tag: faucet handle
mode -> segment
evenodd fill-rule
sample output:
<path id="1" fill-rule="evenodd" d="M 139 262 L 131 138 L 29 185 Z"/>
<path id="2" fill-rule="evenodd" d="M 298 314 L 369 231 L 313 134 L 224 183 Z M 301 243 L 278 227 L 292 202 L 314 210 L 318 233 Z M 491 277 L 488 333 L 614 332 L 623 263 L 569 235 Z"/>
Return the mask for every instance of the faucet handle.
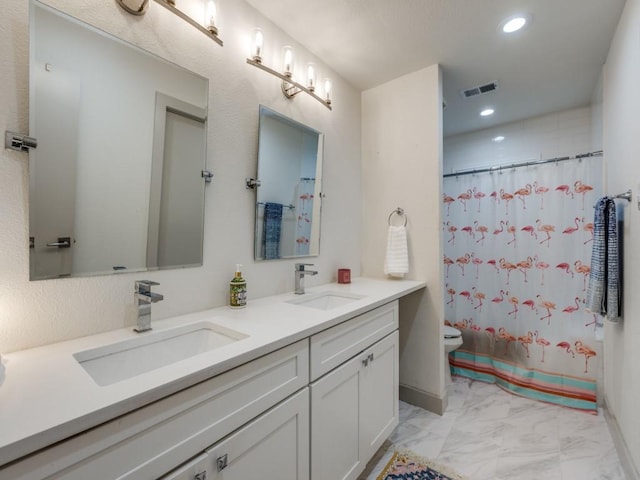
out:
<path id="1" fill-rule="evenodd" d="M 156 286 L 161 284 L 159 283 L 154 281 L 146 280 L 136 280 L 135 283 L 135 292 L 146 293 L 150 292 L 152 286 Z"/>
<path id="2" fill-rule="evenodd" d="M 305 270 L 305 266 L 314 266 L 314 264 L 308 263 L 296 263 L 295 266 L 295 270 L 299 271 L 303 271 Z"/>

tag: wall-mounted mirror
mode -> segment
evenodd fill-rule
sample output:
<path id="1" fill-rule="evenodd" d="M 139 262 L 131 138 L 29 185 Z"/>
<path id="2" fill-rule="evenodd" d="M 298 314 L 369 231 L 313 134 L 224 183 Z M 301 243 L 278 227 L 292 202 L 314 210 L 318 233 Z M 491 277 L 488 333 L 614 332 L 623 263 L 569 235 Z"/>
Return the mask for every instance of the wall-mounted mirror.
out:
<path id="1" fill-rule="evenodd" d="M 319 255 L 323 142 L 323 135 L 317 131 L 265 107 L 260 105 L 259 118 L 258 178 L 260 185 L 257 190 L 255 237 L 255 259 L 260 260 L 314 256 Z"/>
<path id="2" fill-rule="evenodd" d="M 30 134 L 38 139 L 38 148 L 30 152 L 30 276 L 31 280 L 201 265 L 202 257 L 206 143 L 208 80 L 34 0 L 31 4 L 30 47 Z"/>

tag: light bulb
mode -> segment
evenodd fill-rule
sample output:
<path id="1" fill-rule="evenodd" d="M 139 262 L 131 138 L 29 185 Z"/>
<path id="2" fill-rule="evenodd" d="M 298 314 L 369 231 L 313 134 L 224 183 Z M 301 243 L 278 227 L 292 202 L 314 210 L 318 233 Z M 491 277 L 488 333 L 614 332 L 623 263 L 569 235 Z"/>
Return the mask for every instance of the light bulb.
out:
<path id="1" fill-rule="evenodd" d="M 284 52 L 284 57 L 283 72 L 285 76 L 290 77 L 292 76 L 293 64 L 293 52 L 291 46 L 286 46 L 283 48 Z"/>
<path id="2" fill-rule="evenodd" d="M 205 0 L 205 28 L 210 32 L 217 36 L 218 30 L 216 26 L 216 21 L 217 13 L 216 6 L 213 0 Z"/>
<path id="3" fill-rule="evenodd" d="M 331 104 L 331 80 L 327 78 L 324 82 L 324 87 L 325 101 L 327 104 Z"/>
<path id="4" fill-rule="evenodd" d="M 263 34 L 261 29 L 257 28 L 254 32 L 254 38 L 252 50 L 252 57 L 255 62 L 261 63 L 262 59 L 263 39 Z"/>
<path id="5" fill-rule="evenodd" d="M 490 116 L 494 114 L 494 110 L 490 108 L 483 109 L 480 113 L 481 116 L 484 117 Z"/>
<path id="6" fill-rule="evenodd" d="M 315 89 L 316 83 L 316 77 L 314 65 L 313 63 L 309 63 L 307 66 L 307 87 L 312 93 Z"/>

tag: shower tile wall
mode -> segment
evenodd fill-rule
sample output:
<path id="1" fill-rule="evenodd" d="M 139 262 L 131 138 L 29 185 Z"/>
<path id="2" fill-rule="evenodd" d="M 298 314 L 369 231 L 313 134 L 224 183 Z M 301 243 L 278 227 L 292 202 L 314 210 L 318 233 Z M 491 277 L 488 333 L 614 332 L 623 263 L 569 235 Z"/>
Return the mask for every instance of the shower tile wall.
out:
<path id="1" fill-rule="evenodd" d="M 450 173 L 457 170 L 559 157 L 589 152 L 593 150 L 592 130 L 592 107 L 584 107 L 531 118 L 465 134 L 451 136 L 444 139 L 444 173 Z M 493 138 L 500 135 L 506 138 L 501 142 L 493 142 Z"/>

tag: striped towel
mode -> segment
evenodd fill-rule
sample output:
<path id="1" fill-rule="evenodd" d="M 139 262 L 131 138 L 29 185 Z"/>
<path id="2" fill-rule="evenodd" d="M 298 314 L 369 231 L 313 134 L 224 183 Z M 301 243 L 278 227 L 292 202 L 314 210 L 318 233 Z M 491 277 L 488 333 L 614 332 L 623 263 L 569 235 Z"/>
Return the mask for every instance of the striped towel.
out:
<path id="1" fill-rule="evenodd" d="M 621 314 L 621 298 L 622 290 L 620 280 L 621 279 L 618 237 L 616 204 L 612 197 L 602 197 L 595 205 L 592 255 L 590 270 L 589 285 L 587 293 L 586 306 L 592 312 L 605 316 L 612 321 L 617 321 Z"/>
<path id="2" fill-rule="evenodd" d="M 406 228 L 403 226 L 390 226 L 388 232 L 388 237 L 386 254 L 384 264 L 384 273 L 391 276 L 402 277 L 409 271 L 409 265 Z"/>

